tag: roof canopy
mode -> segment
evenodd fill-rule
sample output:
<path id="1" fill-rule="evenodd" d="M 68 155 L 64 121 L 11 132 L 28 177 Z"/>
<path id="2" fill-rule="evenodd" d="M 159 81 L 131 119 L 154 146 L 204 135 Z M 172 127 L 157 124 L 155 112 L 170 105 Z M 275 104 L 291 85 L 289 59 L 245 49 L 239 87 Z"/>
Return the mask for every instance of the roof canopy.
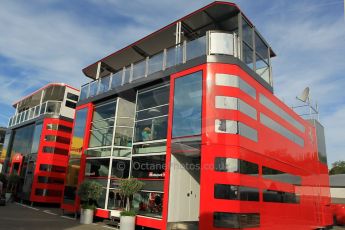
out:
<path id="1" fill-rule="evenodd" d="M 43 90 L 45 91 L 44 100 L 49 100 L 53 99 L 55 100 L 58 98 L 63 98 L 64 94 L 65 87 L 68 87 L 77 91 L 80 91 L 66 84 L 62 83 L 50 83 L 39 89 L 35 91 L 29 95 L 13 103 L 13 107 L 16 108 L 18 105 L 18 107 L 29 108 L 33 106 L 33 105 L 37 105 L 40 104 L 41 98 L 41 94 Z"/>
<path id="2" fill-rule="evenodd" d="M 116 72 L 125 66 L 143 59 L 144 58 L 155 54 L 165 49 L 176 45 L 176 24 L 181 21 L 181 29 L 183 33 L 182 41 L 184 40 L 188 40 L 202 36 L 209 30 L 219 30 L 232 31 L 236 29 L 238 24 L 236 15 L 237 15 L 241 12 L 237 5 L 227 2 L 222 2 L 216 1 L 182 18 L 175 21 L 163 28 L 126 47 L 98 61 L 83 69 L 83 74 L 95 80 L 97 71 L 98 63 L 102 62 L 103 71 L 100 75 L 100 77 L 106 76 L 111 72 Z M 270 48 L 270 56 L 276 56 Z M 249 23 L 251 22 L 246 18 Z"/>

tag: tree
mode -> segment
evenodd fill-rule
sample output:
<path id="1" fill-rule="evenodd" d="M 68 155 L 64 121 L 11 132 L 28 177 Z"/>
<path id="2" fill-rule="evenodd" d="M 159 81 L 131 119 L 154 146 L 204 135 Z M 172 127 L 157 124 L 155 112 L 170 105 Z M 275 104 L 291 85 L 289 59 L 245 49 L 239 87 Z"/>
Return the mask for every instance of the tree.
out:
<path id="1" fill-rule="evenodd" d="M 329 172 L 330 175 L 343 174 L 345 174 L 345 161 L 337 161 L 333 163 L 332 166 L 332 167 Z"/>
<path id="2" fill-rule="evenodd" d="M 78 194 L 80 198 L 81 202 L 81 207 L 84 209 L 95 209 L 97 201 L 101 196 L 103 190 L 102 185 L 97 182 L 93 181 L 85 180 L 85 181 L 81 183 L 78 190 Z"/>
<path id="3" fill-rule="evenodd" d="M 120 182 L 119 188 L 121 196 L 125 198 L 126 200 L 126 206 L 125 211 L 121 212 L 121 215 L 124 216 L 135 216 L 135 212 L 133 212 L 130 210 L 131 206 L 130 198 L 136 193 L 140 190 L 141 190 L 144 185 L 144 183 L 134 178 L 131 178 L 127 179 L 122 179 Z"/>

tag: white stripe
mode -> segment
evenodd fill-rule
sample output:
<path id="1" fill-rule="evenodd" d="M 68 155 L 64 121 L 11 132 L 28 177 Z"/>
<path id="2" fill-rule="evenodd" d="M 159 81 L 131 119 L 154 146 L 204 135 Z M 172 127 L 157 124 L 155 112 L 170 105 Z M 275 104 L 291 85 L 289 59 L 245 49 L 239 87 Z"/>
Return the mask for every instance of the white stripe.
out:
<path id="1" fill-rule="evenodd" d="M 118 228 L 107 226 L 103 226 L 104 228 L 113 229 L 118 229 Z"/>
<path id="2" fill-rule="evenodd" d="M 54 215 L 58 215 L 58 214 L 50 212 L 49 210 L 44 210 L 43 212 L 47 214 Z"/>
<path id="3" fill-rule="evenodd" d="M 59 216 L 66 219 L 75 220 L 77 219 L 71 217 L 65 216 Z"/>

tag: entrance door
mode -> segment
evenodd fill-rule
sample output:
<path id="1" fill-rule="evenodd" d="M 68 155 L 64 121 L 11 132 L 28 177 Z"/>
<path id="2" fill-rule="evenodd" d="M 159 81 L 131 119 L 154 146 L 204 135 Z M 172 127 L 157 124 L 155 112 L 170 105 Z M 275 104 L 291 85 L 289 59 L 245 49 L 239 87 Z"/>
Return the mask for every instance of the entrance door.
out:
<path id="1" fill-rule="evenodd" d="M 169 193 L 167 223 L 168 221 L 168 229 L 198 229 L 200 200 L 200 172 L 202 119 L 202 97 L 203 75 L 203 71 L 198 71 L 179 77 L 172 77 L 173 103 L 171 103 L 173 108 L 170 128 L 171 132 L 168 141 L 168 147 L 170 150 L 171 159 L 170 164 Z"/>
<path id="2" fill-rule="evenodd" d="M 199 214 L 200 192 L 200 171 L 198 165 L 200 165 L 200 158 L 192 158 L 184 155 L 174 154 L 171 158 L 171 166 L 169 200 L 169 209 L 168 222 L 190 222 L 199 221 Z"/>

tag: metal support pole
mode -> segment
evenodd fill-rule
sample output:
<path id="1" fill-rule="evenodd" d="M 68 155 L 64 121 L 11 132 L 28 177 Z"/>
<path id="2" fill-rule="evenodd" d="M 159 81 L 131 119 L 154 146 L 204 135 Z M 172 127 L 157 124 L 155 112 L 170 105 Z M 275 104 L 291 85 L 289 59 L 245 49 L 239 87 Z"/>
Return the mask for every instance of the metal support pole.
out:
<path id="1" fill-rule="evenodd" d="M 98 62 L 97 66 L 96 79 L 96 80 L 99 79 L 101 70 L 101 67 L 102 63 L 100 62 Z"/>

